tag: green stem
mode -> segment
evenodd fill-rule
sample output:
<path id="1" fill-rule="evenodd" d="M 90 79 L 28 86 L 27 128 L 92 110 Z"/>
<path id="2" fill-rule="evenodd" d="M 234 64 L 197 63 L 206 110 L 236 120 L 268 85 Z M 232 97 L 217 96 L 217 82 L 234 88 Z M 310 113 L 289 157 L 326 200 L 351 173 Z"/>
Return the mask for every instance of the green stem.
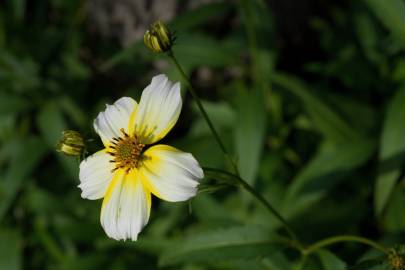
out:
<path id="1" fill-rule="evenodd" d="M 267 200 L 242 178 L 239 175 L 236 163 L 234 161 L 231 157 L 216 130 L 204 108 L 199 97 L 198 96 L 190 81 L 175 57 L 171 49 L 167 54 L 170 57 L 189 89 L 198 106 L 214 137 L 222 151 L 229 161 L 236 174 L 213 168 L 204 168 L 204 170 L 220 173 L 230 176 L 237 180 L 242 187 L 260 202 L 281 222 L 291 239 L 290 245 L 300 251 L 305 257 L 324 247 L 341 242 L 355 242 L 364 244 L 382 252 L 388 254 L 388 249 L 378 243 L 364 237 L 347 235 L 336 236 L 324 239 L 317 242 L 304 248 L 287 222 L 283 217 Z M 253 40 L 253 53 L 255 53 L 255 36 L 250 40 Z"/>
<path id="2" fill-rule="evenodd" d="M 218 134 L 214 126 L 204 108 L 199 97 L 196 92 L 192 85 L 187 76 L 178 62 L 172 50 L 169 50 L 167 53 L 173 62 L 183 79 L 186 83 L 193 97 L 196 102 L 198 107 L 209 127 L 214 137 L 222 151 L 229 161 L 232 166 L 235 173 L 238 173 L 237 166 L 226 149 L 225 145 L 224 144 Z"/>
<path id="3" fill-rule="evenodd" d="M 355 242 L 364 244 L 369 246 L 384 253 L 388 254 L 388 252 L 387 248 L 382 245 L 367 238 L 362 237 L 358 236 L 346 235 L 342 235 L 340 236 L 335 236 L 328 238 L 323 239 L 311 245 L 304 249 L 302 253 L 306 256 L 324 247 L 332 245 L 341 242 Z"/>
<path id="4" fill-rule="evenodd" d="M 277 210 L 259 193 L 243 179 L 239 176 L 229 172 L 218 169 L 212 168 L 203 168 L 204 170 L 214 172 L 221 173 L 232 177 L 237 180 L 246 191 L 247 191 L 266 207 L 283 225 L 286 231 L 291 238 L 294 242 L 294 245 L 300 249 L 301 245 L 297 239 L 296 235 L 295 234 L 287 222 Z"/>
<path id="5" fill-rule="evenodd" d="M 226 149 L 216 130 L 213 125 L 200 100 L 197 94 L 187 76 L 178 62 L 172 51 L 168 51 L 168 55 L 172 60 L 181 75 L 183 79 L 186 83 L 192 95 L 196 102 L 198 107 L 207 123 L 210 129 L 221 149 L 224 154 L 228 159 L 232 166 L 234 170 L 235 174 L 220 170 L 217 170 L 217 172 L 221 172 L 230 176 L 233 176 L 240 183 L 242 187 L 250 193 L 264 205 L 284 226 L 287 232 L 293 241 L 299 243 L 293 231 L 285 220 L 266 199 L 244 180 L 239 175 L 236 163 L 233 160 Z"/>
<path id="6" fill-rule="evenodd" d="M 199 97 L 198 96 L 187 76 L 178 62 L 171 50 L 167 54 L 172 60 L 183 79 L 186 83 L 202 114 L 217 142 L 225 156 L 227 157 L 236 174 L 213 168 L 204 168 L 204 170 L 220 173 L 230 176 L 237 180 L 242 187 L 260 202 L 281 222 L 291 239 L 291 246 L 301 251 L 304 256 L 306 256 L 324 247 L 341 242 L 355 242 L 364 244 L 374 248 L 384 253 L 388 253 L 387 248 L 369 239 L 358 236 L 343 235 L 326 238 L 304 248 L 287 222 L 277 210 L 259 193 L 242 178 L 239 175 L 236 164 L 231 157 L 219 136 L 214 126 L 204 108 Z"/>

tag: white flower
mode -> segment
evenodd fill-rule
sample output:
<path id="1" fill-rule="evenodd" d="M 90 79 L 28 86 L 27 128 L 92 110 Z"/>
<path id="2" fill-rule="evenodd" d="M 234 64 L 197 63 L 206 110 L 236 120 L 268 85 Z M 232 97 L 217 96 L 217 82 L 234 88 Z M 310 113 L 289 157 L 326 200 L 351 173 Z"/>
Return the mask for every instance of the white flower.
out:
<path id="1" fill-rule="evenodd" d="M 160 144 L 147 147 L 163 138 L 175 124 L 180 114 L 182 103 L 179 83 L 174 84 L 168 80 L 164 74 L 153 77 L 151 84 L 144 89 L 139 104 L 131 98 L 127 97 L 120 98 L 112 105 L 107 105 L 105 112 L 100 112 L 94 122 L 94 128 L 101 138 L 105 148 L 89 157 L 80 164 L 80 187 L 82 191 L 82 198 L 93 199 L 103 198 L 100 221 L 107 235 L 117 240 L 131 239 L 135 241 L 139 233 L 147 223 L 150 215 L 151 203 L 151 193 L 161 199 L 173 202 L 186 200 L 196 195 L 199 178 L 203 178 L 203 172 L 199 164 L 191 154 L 180 151 L 173 147 Z"/>

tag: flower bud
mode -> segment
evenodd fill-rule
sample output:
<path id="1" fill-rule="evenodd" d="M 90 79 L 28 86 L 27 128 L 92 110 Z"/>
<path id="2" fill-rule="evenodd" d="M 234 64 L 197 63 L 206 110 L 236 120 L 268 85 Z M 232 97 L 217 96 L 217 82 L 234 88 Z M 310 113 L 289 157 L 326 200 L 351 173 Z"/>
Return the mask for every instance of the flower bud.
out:
<path id="1" fill-rule="evenodd" d="M 56 149 L 57 151 L 66 154 L 64 155 L 75 156 L 80 156 L 84 153 L 85 146 L 83 138 L 79 132 L 71 130 L 67 130 L 62 132 L 62 137 L 57 145 Z"/>
<path id="2" fill-rule="evenodd" d="M 174 40 L 172 35 L 171 33 L 165 25 L 161 21 L 157 21 L 152 25 L 150 29 L 145 32 L 144 37 L 144 42 L 147 47 L 154 52 L 158 53 L 163 52 L 170 50 Z"/>

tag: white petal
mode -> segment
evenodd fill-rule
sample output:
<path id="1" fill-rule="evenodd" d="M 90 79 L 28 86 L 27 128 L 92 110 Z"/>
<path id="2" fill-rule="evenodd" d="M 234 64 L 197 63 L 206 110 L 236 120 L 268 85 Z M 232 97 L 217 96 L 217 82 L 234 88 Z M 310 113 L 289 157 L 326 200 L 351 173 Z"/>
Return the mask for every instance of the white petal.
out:
<path id="1" fill-rule="evenodd" d="M 100 219 L 102 226 L 109 237 L 118 240 L 123 240 L 130 239 L 134 241 L 136 240 L 139 233 L 149 220 L 151 205 L 151 197 L 150 192 L 145 189 L 140 179 L 139 173 L 135 170 L 131 170 L 129 174 L 126 174 L 124 170 L 118 170 L 114 176 L 114 178 L 109 187 L 103 202 Z"/>
<path id="2" fill-rule="evenodd" d="M 132 98 L 128 97 L 122 97 L 116 101 L 113 105 L 106 104 L 106 107 L 105 111 L 99 113 L 97 117 L 94 122 L 94 128 L 101 138 L 105 146 L 107 146 L 113 137 L 119 137 L 123 135 L 120 129 L 123 128 L 129 134 L 129 120 L 132 113 L 137 107 L 137 103 Z"/>
<path id="3" fill-rule="evenodd" d="M 80 183 L 78 187 L 82 190 L 81 197 L 89 199 L 99 199 L 103 197 L 109 184 L 111 180 L 113 175 L 111 171 L 115 166 L 110 162 L 111 156 L 104 151 L 106 150 L 101 150 L 90 156 L 81 162 L 80 167 L 79 175 Z"/>
<path id="4" fill-rule="evenodd" d="M 134 118 L 134 132 L 140 139 L 142 143 L 147 144 L 155 143 L 166 135 L 176 123 L 181 110 L 182 102 L 180 92 L 180 84 L 170 82 L 166 76 L 162 74 L 154 77 L 150 85 L 145 88 L 142 94 L 136 114 Z"/>
<path id="5" fill-rule="evenodd" d="M 198 163 L 191 154 L 179 151 L 175 148 L 165 145 L 155 145 L 144 152 L 144 159 L 140 171 L 142 176 L 142 180 L 147 188 L 156 196 L 164 200 L 173 202 L 178 201 L 184 201 L 196 195 L 198 183 L 198 180 L 204 177 L 203 171 Z"/>

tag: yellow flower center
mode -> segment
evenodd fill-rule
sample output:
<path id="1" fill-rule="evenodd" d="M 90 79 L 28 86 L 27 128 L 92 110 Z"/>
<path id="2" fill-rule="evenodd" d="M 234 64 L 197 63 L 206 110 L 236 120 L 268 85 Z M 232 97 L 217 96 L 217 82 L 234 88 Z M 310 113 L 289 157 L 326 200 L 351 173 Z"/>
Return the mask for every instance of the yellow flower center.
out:
<path id="1" fill-rule="evenodd" d="M 111 171 L 115 172 L 114 171 L 121 168 L 126 170 L 127 174 L 131 169 L 138 168 L 141 157 L 142 151 L 145 145 L 140 143 L 139 144 L 139 139 L 135 136 L 130 136 L 123 130 L 125 129 L 120 129 L 124 136 L 117 138 L 113 138 L 113 139 L 109 148 L 109 154 L 114 158 L 109 161 L 115 163 L 115 168 Z"/>

